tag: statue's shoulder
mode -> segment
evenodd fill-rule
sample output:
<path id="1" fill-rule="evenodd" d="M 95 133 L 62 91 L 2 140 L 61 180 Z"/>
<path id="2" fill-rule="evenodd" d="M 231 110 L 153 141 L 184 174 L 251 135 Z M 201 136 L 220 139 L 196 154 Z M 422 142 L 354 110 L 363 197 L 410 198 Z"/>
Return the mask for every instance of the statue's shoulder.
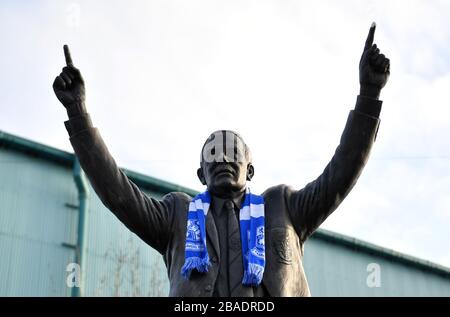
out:
<path id="1" fill-rule="evenodd" d="M 163 200 L 167 201 L 171 201 L 175 206 L 188 206 L 192 198 L 191 196 L 183 192 L 170 192 L 163 197 Z"/>
<path id="2" fill-rule="evenodd" d="M 265 198 L 267 198 L 274 195 L 281 195 L 288 189 L 291 187 L 285 184 L 280 184 L 278 185 L 277 185 L 270 187 L 264 191 L 261 195 Z"/>

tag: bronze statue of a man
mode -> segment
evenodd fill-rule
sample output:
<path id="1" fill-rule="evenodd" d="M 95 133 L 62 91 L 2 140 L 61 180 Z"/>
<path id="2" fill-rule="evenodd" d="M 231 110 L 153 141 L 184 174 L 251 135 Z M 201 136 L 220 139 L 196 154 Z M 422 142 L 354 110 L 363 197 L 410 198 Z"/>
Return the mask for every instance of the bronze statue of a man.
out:
<path id="1" fill-rule="evenodd" d="M 260 196 L 250 193 L 246 183 L 255 175 L 250 151 L 240 135 L 231 131 L 216 131 L 208 138 L 203 146 L 198 177 L 208 190 L 194 198 L 180 192 L 169 193 L 159 200 L 146 196 L 116 165 L 97 129 L 93 127 L 85 106 L 85 85 L 79 70 L 74 67 L 68 47 L 64 46 L 66 66 L 54 82 L 53 88 L 57 97 L 67 110 L 69 120 L 65 122 L 75 152 L 94 189 L 104 204 L 131 230 L 163 256 L 170 281 L 170 296 L 311 296 L 302 264 L 304 242 L 338 206 L 355 184 L 367 160 L 378 129 L 381 106 L 379 95 L 390 74 L 390 63 L 373 42 L 376 27 L 374 23 L 370 29 L 359 65 L 360 91 L 355 108 L 350 114 L 335 154 L 320 176 L 299 191 L 286 185 L 280 185 L 269 188 Z"/>

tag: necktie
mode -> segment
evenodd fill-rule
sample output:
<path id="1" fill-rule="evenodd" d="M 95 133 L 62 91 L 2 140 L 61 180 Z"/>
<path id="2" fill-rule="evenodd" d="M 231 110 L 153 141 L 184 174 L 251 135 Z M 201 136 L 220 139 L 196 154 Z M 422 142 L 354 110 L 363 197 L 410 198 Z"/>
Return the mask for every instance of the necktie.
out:
<path id="1" fill-rule="evenodd" d="M 228 222 L 228 275 L 230 295 L 233 296 L 239 296 L 242 290 L 243 266 L 239 224 L 234 208 L 234 205 L 232 201 L 226 201 L 224 205 L 227 214 Z"/>

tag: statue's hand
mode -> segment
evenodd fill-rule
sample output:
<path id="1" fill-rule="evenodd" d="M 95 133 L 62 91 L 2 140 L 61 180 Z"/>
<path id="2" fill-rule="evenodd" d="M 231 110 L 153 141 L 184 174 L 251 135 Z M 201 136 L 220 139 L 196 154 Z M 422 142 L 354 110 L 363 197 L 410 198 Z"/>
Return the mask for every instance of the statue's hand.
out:
<path id="1" fill-rule="evenodd" d="M 84 81 L 79 70 L 74 67 L 68 46 L 64 44 L 64 51 L 66 64 L 59 76 L 56 77 L 53 84 L 54 91 L 58 99 L 64 106 L 67 110 L 70 116 L 80 112 L 85 112 L 84 106 L 85 100 L 85 88 Z"/>
<path id="2" fill-rule="evenodd" d="M 359 66 L 359 75 L 361 90 L 360 94 L 371 97 L 378 98 L 381 90 L 387 82 L 390 75 L 390 61 L 384 54 L 380 54 L 380 50 L 378 49 L 376 44 L 373 44 L 376 25 L 374 22 L 369 31 L 369 32 Z"/>

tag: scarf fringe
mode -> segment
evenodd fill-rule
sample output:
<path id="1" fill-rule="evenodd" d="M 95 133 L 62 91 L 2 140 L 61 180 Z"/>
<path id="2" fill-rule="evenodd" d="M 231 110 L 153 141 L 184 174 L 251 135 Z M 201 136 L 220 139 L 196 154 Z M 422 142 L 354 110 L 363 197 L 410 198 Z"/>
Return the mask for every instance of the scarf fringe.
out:
<path id="1" fill-rule="evenodd" d="M 263 278 L 264 268 L 263 266 L 253 263 L 249 263 L 248 268 L 249 269 L 244 271 L 244 276 L 241 284 L 253 286 L 258 286 L 261 282 Z"/>
<path id="2" fill-rule="evenodd" d="M 191 257 L 186 259 L 181 271 L 182 274 L 185 279 L 188 279 L 192 270 L 195 269 L 199 272 L 203 273 L 208 272 L 210 266 L 211 266 L 208 255 L 204 258 L 196 257 Z"/>

